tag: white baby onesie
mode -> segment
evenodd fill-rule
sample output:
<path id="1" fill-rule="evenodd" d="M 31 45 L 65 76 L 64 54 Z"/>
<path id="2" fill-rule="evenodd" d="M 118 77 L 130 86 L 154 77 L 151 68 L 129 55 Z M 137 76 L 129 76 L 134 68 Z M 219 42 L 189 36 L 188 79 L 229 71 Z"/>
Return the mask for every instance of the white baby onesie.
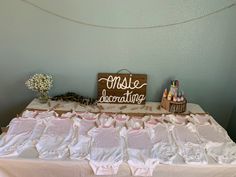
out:
<path id="1" fill-rule="evenodd" d="M 212 117 L 211 116 L 207 114 L 202 114 L 204 115 L 200 114 L 191 114 L 191 116 L 193 119 L 194 124 L 199 125 L 206 125 L 211 124 Z"/>
<path id="2" fill-rule="evenodd" d="M 63 119 L 55 118 L 50 120 L 47 124 L 47 126 L 41 137 L 36 145 L 36 147 L 39 153 L 39 158 L 46 159 L 61 159 L 65 158 L 69 155 L 68 146 L 71 143 L 73 135 L 73 127 L 72 129 L 73 121 L 70 119 Z"/>
<path id="3" fill-rule="evenodd" d="M 139 128 L 141 129 L 130 129 L 128 130 L 126 136 L 127 148 L 127 152 L 128 158 L 127 156 L 127 161 L 129 165 L 133 176 L 152 176 L 153 171 L 158 163 L 158 159 L 153 158 L 152 152 L 153 146 L 151 139 L 151 137 L 153 137 L 149 128 L 144 128 L 146 129 Z"/>
<path id="4" fill-rule="evenodd" d="M 124 127 L 129 119 L 129 116 L 124 114 L 116 114 L 114 115 L 113 116 L 114 120 L 115 118 L 115 125 L 116 127 L 120 127 L 120 128 Z"/>
<path id="5" fill-rule="evenodd" d="M 38 153 L 36 149 L 36 145 L 38 142 L 45 129 L 47 124 L 47 120 L 45 119 L 36 119 L 37 122 L 30 136 L 25 143 L 19 146 L 18 145 L 17 151 L 20 157 L 22 153 L 23 154 L 27 154 L 28 157 L 29 156 L 31 155 L 26 153 L 28 152 L 27 151 L 36 152 L 34 153 L 38 158 Z"/>
<path id="6" fill-rule="evenodd" d="M 114 128 L 115 119 L 111 116 L 104 113 L 100 115 L 98 121 L 98 126 L 106 128 L 113 126 Z"/>
<path id="7" fill-rule="evenodd" d="M 212 125 L 196 125 L 196 129 L 201 140 L 205 142 L 211 141 L 212 142 L 225 143 L 223 142 L 231 141 L 227 138 L 226 134 L 227 133 L 223 130 L 218 129 L 216 126 Z"/>
<path id="8" fill-rule="evenodd" d="M 214 158 L 219 164 L 236 164 L 236 144 L 233 142 L 222 143 L 212 142 L 208 142 L 206 145 L 207 154 Z"/>
<path id="9" fill-rule="evenodd" d="M 154 146 L 153 145 L 152 152 L 152 156 L 153 158 L 158 160 L 159 163 L 168 164 L 172 164 L 174 159 L 176 156 L 177 152 L 177 148 L 171 135 L 166 124 L 156 122 L 152 122 L 155 120 L 150 120 L 145 123 L 145 127 L 151 128 L 151 131 L 153 131 L 151 139 Z"/>
<path id="10" fill-rule="evenodd" d="M 9 129 L 5 136 L 3 138 L 0 145 L 0 156 L 10 157 L 14 156 L 18 156 L 21 150 L 20 147 L 24 145 L 28 140 L 32 134 L 32 133 L 37 122 L 36 119 L 32 118 L 15 118 L 10 122 L 9 127 Z"/>
<path id="11" fill-rule="evenodd" d="M 97 114 L 89 112 L 81 112 L 77 114 L 79 118 L 86 120 L 97 120 L 99 116 L 99 114 Z"/>
<path id="12" fill-rule="evenodd" d="M 171 115 L 166 115 L 168 116 L 164 117 L 164 120 L 173 124 L 180 125 L 186 125 L 188 122 L 190 118 L 190 116 L 186 115 L 188 116 L 177 115 L 169 114 Z"/>
<path id="13" fill-rule="evenodd" d="M 36 145 L 38 142 L 45 129 L 48 122 L 49 121 L 56 118 L 55 116 L 59 116 L 58 115 L 56 112 L 52 111 L 45 111 L 41 112 L 33 111 L 26 111 L 25 110 L 24 115 L 30 117 L 35 117 L 35 118 L 37 122 L 33 130 L 31 135 L 26 142 L 26 143 L 18 148 L 19 153 L 24 153 L 22 152 L 27 151 L 28 148 L 32 148 L 36 149 Z"/>
<path id="14" fill-rule="evenodd" d="M 173 128 L 173 136 L 179 149 L 179 153 L 184 159 L 186 164 L 206 164 L 207 162 L 207 158 L 206 156 L 204 147 L 198 136 L 196 132 L 191 131 L 190 128 L 187 127 L 192 125 L 190 123 L 188 126 L 184 125 L 175 125 Z"/>
<path id="15" fill-rule="evenodd" d="M 75 159 L 79 160 L 84 159 L 89 159 L 89 155 L 90 149 L 91 137 L 87 135 L 89 131 L 97 126 L 97 117 L 95 114 L 91 114 L 87 115 L 85 113 L 80 116 L 84 118 L 83 119 L 79 118 L 74 118 L 74 124 L 73 126 L 74 130 L 75 134 L 74 132 L 72 143 L 69 145 L 70 157 L 71 159 Z"/>
<path id="16" fill-rule="evenodd" d="M 24 118 L 35 118 L 35 116 L 39 113 L 36 111 L 31 111 L 27 110 L 23 112 L 21 117 Z"/>
<path id="17" fill-rule="evenodd" d="M 122 137 L 121 139 L 119 128 L 109 127 L 110 128 L 98 127 L 100 128 L 95 128 L 90 131 L 89 134 L 92 138 L 91 147 L 90 157 L 90 161 L 89 163 L 93 170 L 96 175 L 113 175 L 117 174 L 119 166 L 123 161 L 123 147 L 124 143 L 122 143 Z"/>
<path id="18" fill-rule="evenodd" d="M 39 112 L 35 117 L 37 119 L 49 119 L 53 118 L 58 117 L 58 114 L 54 111 L 41 111 L 43 112 Z"/>
<path id="19" fill-rule="evenodd" d="M 167 117 L 163 114 L 162 115 L 156 116 L 151 115 L 150 118 L 150 120 L 155 120 L 155 121 L 160 123 L 164 123 L 164 119 Z"/>
<path id="20" fill-rule="evenodd" d="M 127 121 L 126 125 L 128 128 L 129 129 L 138 129 L 136 130 L 140 129 L 143 129 L 144 127 L 144 123 L 143 119 L 134 117 L 133 117 L 128 121 Z"/>
<path id="21" fill-rule="evenodd" d="M 223 128 L 222 129 L 216 126 L 212 125 L 197 125 L 196 128 L 199 136 L 201 140 L 205 143 L 205 147 L 208 155 L 209 155 L 219 163 L 222 164 L 227 163 L 225 164 L 229 163 L 233 164 L 236 163 L 236 145 L 229 137 Z"/>
<path id="22" fill-rule="evenodd" d="M 59 117 L 61 118 L 71 118 L 76 117 L 76 115 L 77 113 L 73 111 L 72 112 L 68 112 L 64 113 Z"/>

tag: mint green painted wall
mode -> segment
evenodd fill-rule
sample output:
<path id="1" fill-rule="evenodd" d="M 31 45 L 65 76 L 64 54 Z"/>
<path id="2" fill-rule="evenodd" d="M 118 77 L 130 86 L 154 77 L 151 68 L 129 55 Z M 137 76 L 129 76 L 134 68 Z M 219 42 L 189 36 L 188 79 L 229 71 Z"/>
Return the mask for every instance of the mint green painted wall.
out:
<path id="1" fill-rule="evenodd" d="M 1 126 L 8 124 L 11 118 L 22 110 L 35 95 L 24 87 L 24 82 L 30 74 L 37 72 L 44 72 L 53 74 L 55 79 L 55 86 L 50 93 L 55 94 L 65 92 L 69 90 L 76 91 L 82 95 L 96 96 L 96 76 L 98 72 L 115 72 L 124 67 L 135 73 L 148 73 L 148 81 L 147 100 L 152 101 L 159 101 L 162 90 L 169 79 L 179 79 L 187 95 L 189 101 L 200 104 L 205 110 L 213 115 L 219 123 L 226 127 L 233 108 L 233 99 L 232 94 L 235 90 L 231 83 L 235 76 L 236 54 L 236 7 L 194 22 L 165 28 L 138 30 L 120 30 L 95 28 L 77 24 L 49 15 L 18 0 L 0 0 L 0 122 Z M 156 0 L 132 0 L 128 1 L 108 0 L 50 1 L 42 0 L 38 1 L 32 0 L 42 7 L 72 18 L 102 25 L 129 26 L 144 26 L 165 24 L 180 21 L 207 13 L 228 5 L 234 1 L 227 0 L 188 1 L 180 0 L 176 1 Z"/>

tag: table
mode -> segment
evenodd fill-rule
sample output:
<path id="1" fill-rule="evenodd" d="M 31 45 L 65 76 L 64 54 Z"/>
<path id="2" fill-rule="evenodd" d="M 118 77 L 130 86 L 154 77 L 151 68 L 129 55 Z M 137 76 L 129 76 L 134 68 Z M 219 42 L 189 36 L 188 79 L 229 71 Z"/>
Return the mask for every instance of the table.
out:
<path id="1" fill-rule="evenodd" d="M 27 177 L 55 176 L 60 177 L 81 177 L 86 176 L 91 177 L 95 177 L 90 166 L 89 167 L 88 161 L 82 160 L 83 161 L 63 160 L 42 160 L 34 158 L 26 158 L 6 159 L 2 158 L 4 159 L 0 159 L 0 176 L 3 177 L 22 176 Z M 78 112 L 85 111 L 98 112 L 125 113 L 130 114 L 134 113 L 145 114 L 168 114 L 169 112 L 161 108 L 160 107 L 160 103 L 156 102 L 148 102 L 144 105 L 105 104 L 91 105 L 84 106 L 74 102 L 52 101 L 51 100 L 45 104 L 41 104 L 36 98 L 25 108 L 28 110 L 54 110 L 58 112 L 64 112 L 73 110 Z M 195 165 L 177 164 L 169 165 L 159 164 L 154 171 L 153 177 L 180 177 L 184 176 L 195 177 L 207 176 L 210 177 L 235 177 L 236 171 L 236 165 L 221 165 L 217 164 L 201 165 Z M 196 113 L 205 113 L 203 109 L 199 105 L 191 103 L 187 103 L 187 111 L 183 114 Z M 117 177 L 131 177 L 130 169 L 126 163 L 122 163 L 118 172 Z"/>
<path id="2" fill-rule="evenodd" d="M 49 100 L 49 102 L 43 104 L 38 101 L 38 99 L 34 99 L 26 108 L 28 110 L 54 110 L 57 112 L 67 112 L 72 110 L 78 112 L 82 112 L 86 111 L 90 112 L 99 113 L 106 112 L 111 113 L 115 113 L 136 114 L 166 114 L 171 113 L 166 110 L 160 107 L 160 102 L 145 102 L 147 103 L 143 105 L 125 104 L 116 104 L 100 103 L 97 105 L 83 105 L 76 102 L 55 101 Z M 187 110 L 182 114 L 197 113 L 205 113 L 203 109 L 197 104 L 191 103 L 187 103 Z"/>

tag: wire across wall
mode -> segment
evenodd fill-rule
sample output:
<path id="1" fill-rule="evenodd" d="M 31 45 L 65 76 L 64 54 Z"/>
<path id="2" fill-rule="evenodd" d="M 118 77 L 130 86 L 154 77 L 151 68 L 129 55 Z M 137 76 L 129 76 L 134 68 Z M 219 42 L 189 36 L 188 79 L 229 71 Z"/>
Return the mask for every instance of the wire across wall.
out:
<path id="1" fill-rule="evenodd" d="M 168 27 L 175 26 L 188 23 L 212 16 L 218 13 L 220 13 L 226 10 L 236 6 L 236 2 L 234 2 L 231 4 L 226 6 L 210 12 L 206 14 L 196 17 L 195 17 L 180 21 L 181 22 L 176 22 L 165 24 L 156 25 L 146 26 L 141 27 L 139 26 L 127 27 L 129 26 L 115 26 L 103 25 L 95 24 L 71 18 L 64 16 L 52 11 L 46 9 L 34 3 L 27 0 L 19 0 L 37 9 L 50 15 L 52 15 L 64 20 L 74 23 L 82 25 L 84 25 L 92 27 L 110 29 L 146 29 L 159 28 L 163 28 Z"/>

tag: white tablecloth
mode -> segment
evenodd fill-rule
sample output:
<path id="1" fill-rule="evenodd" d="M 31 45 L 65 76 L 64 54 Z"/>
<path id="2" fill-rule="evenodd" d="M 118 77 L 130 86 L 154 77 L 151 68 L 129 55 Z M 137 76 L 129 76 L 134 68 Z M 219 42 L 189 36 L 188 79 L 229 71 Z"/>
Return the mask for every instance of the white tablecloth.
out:
<path id="1" fill-rule="evenodd" d="M 28 159 L 0 159 L 0 176 L 3 177 L 96 177 L 93 172 L 87 161 L 51 161 Z M 236 177 L 236 166 L 230 165 L 185 165 L 187 164 L 181 165 L 163 165 L 161 164 L 156 167 L 153 174 L 153 177 Z M 118 172 L 117 177 L 130 177 L 131 173 L 129 167 L 125 162 L 120 167 Z"/>

